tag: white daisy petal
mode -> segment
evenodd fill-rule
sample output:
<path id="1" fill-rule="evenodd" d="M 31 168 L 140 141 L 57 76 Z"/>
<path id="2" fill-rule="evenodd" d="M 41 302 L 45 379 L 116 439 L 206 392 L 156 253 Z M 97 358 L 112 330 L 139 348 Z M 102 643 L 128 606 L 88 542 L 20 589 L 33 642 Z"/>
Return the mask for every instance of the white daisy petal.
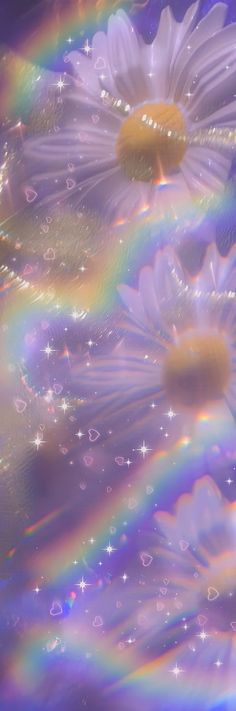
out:
<path id="1" fill-rule="evenodd" d="M 199 129 L 205 129 L 211 127 L 234 127 L 236 119 L 236 100 L 224 106 L 214 112 L 210 116 L 206 116 L 204 119 L 197 121 L 194 127 L 198 130 Z"/>
<path id="2" fill-rule="evenodd" d="M 80 81 L 87 91 L 90 91 L 92 95 L 98 99 L 100 91 L 100 86 L 99 79 L 97 75 L 93 70 L 92 63 L 92 58 L 84 56 L 83 53 L 75 50 L 68 53 L 67 58 L 67 62 L 70 62 L 71 67 L 73 71 L 73 74 L 76 79 L 78 83 L 78 89 L 80 85 Z"/>
<path id="3" fill-rule="evenodd" d="M 122 96 L 118 90 L 115 78 L 112 73 L 112 72 L 109 54 L 109 46 L 108 37 L 105 32 L 97 32 L 94 36 L 92 44 L 92 58 L 94 73 L 95 73 L 100 87 L 104 88 L 113 96 L 117 98 L 122 98 Z"/>
<path id="4" fill-rule="evenodd" d="M 153 270 L 149 267 L 144 267 L 141 271 L 139 281 L 139 290 L 141 298 L 147 318 L 149 322 L 151 330 L 158 327 L 159 313 L 159 305 L 156 296 Z"/>
<path id="5" fill-rule="evenodd" d="M 121 9 L 116 15 L 109 18 L 107 39 L 108 43 L 108 52 L 112 74 L 117 88 L 123 98 L 130 103 L 136 105 L 145 100 L 147 93 L 146 83 L 140 59 L 141 57 L 141 48 L 143 41 L 136 33 L 126 14 Z"/>
<path id="6" fill-rule="evenodd" d="M 190 119 L 195 122 L 201 121 L 207 115 L 211 121 L 211 116 L 215 111 L 231 102 L 234 96 L 236 81 L 236 76 L 235 57 L 231 54 L 230 59 L 223 57 L 221 62 L 218 60 L 212 70 L 207 72 L 201 78 L 199 74 L 196 90 L 190 99 L 188 107 Z M 235 37 L 236 40 L 236 32 Z"/>
<path id="7" fill-rule="evenodd" d="M 212 48 L 209 44 L 209 42 L 215 46 L 214 37 L 215 33 L 223 26 L 226 12 L 226 7 L 224 3 L 219 3 L 213 7 L 209 13 L 202 19 L 192 32 L 190 36 L 187 37 L 180 50 L 173 66 L 173 73 L 171 79 L 170 90 L 170 94 L 175 100 L 180 101 L 184 92 L 183 90 L 186 80 L 188 81 L 188 91 L 197 72 L 199 62 L 206 63 L 206 61 L 211 62 Z"/>
<path id="8" fill-rule="evenodd" d="M 177 24 L 169 7 L 166 7 L 161 14 L 160 21 L 156 37 L 152 45 L 146 47 L 144 51 L 145 57 L 145 62 L 147 74 L 149 73 L 154 75 L 150 84 L 150 88 L 152 88 L 151 97 L 157 100 L 167 99 L 169 88 L 170 68 L 172 59 L 175 52 L 175 44 Z"/>
<path id="9" fill-rule="evenodd" d="M 197 147 L 191 146 L 185 156 L 181 166 L 182 171 L 191 192 L 196 192 L 196 194 L 204 195 L 205 190 L 209 193 L 218 192 L 222 189 L 229 174 L 231 163 L 231 159 L 223 156 L 215 150 L 207 147 Z"/>
<path id="10" fill-rule="evenodd" d="M 132 315 L 132 319 L 143 326 L 147 327 L 148 323 L 147 316 L 145 312 L 140 292 L 130 287 L 125 285 L 120 285 L 118 289 L 119 294 L 128 312 Z"/>
<path id="11" fill-rule="evenodd" d="M 168 97 L 169 91 L 169 81 L 171 77 L 171 69 L 175 62 L 181 44 L 188 36 L 194 24 L 195 18 L 198 10 L 199 2 L 195 2 L 187 11 L 181 23 L 176 21 L 169 7 L 167 7 L 162 11 L 159 25 L 156 37 L 152 44 L 144 46 L 142 50 L 143 59 L 146 75 L 149 79 L 148 84 L 148 98 L 158 100 L 162 100 Z"/>

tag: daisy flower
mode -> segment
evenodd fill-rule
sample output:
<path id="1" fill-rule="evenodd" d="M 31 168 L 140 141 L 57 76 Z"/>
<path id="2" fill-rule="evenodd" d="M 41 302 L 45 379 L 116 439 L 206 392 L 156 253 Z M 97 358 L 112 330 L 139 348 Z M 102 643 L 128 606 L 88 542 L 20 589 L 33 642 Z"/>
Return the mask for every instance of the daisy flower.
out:
<path id="1" fill-rule="evenodd" d="M 44 203 L 73 198 L 75 207 L 86 204 L 101 210 L 110 221 L 120 223 L 148 209 L 176 214 L 176 205 L 186 206 L 191 197 L 200 201 L 219 192 L 227 179 L 231 164 L 232 156 L 225 133 L 222 140 L 216 130 L 234 128 L 236 123 L 236 102 L 234 98 L 236 73 L 235 58 L 236 24 L 223 27 L 227 8 L 225 3 L 217 3 L 201 21 L 197 23 L 199 2 L 195 2 L 187 11 L 181 23 L 175 20 L 169 7 L 163 9 L 156 37 L 148 46 L 137 32 L 128 16 L 122 9 L 109 17 L 107 33 L 97 31 L 91 43 L 66 55 L 66 62 L 72 67 L 74 78 L 64 75 L 53 82 L 62 110 L 54 129 L 31 136 L 25 142 L 25 174 L 30 177 L 30 186 Z"/>
<path id="2" fill-rule="evenodd" d="M 125 640 L 129 631 L 135 629 L 137 667 L 123 682 L 125 688 L 135 679 L 138 685 L 140 680 L 140 693 L 145 690 L 145 707 L 154 709 L 149 697 L 158 699 L 158 709 L 172 709 L 173 692 L 178 694 L 174 708 L 185 710 L 201 708 L 205 710 L 226 708 L 233 711 L 235 707 L 236 614 L 236 586 L 235 577 L 236 555 L 235 544 L 236 514 L 235 503 L 228 503 L 210 476 L 206 476 L 195 482 L 192 492 L 180 496 L 173 513 L 161 512 L 155 513 L 156 531 L 156 545 L 151 564 L 143 571 L 138 585 L 129 591 L 131 613 L 122 628 Z M 219 705 L 228 699 L 227 707 Z M 179 674 L 178 689 L 176 693 L 176 680 Z"/>
<path id="3" fill-rule="evenodd" d="M 191 277 L 182 267 L 178 258 L 170 246 L 157 253 L 153 267 L 146 266 L 140 271 L 138 291 L 124 284 L 118 290 L 128 313 L 121 340 L 116 348 L 110 355 L 91 358 L 84 368 L 77 369 L 74 378 L 81 395 L 92 398 L 93 414 L 105 421 L 111 418 L 124 429 L 124 422 L 139 429 L 144 421 L 148 427 L 156 425 L 157 417 L 166 413 L 175 422 L 189 424 L 203 408 L 226 404 L 226 410 L 236 413 L 235 324 L 236 295 L 233 290 L 235 285 L 235 248 L 230 251 L 228 258 L 221 257 L 214 245 L 209 245 L 201 270 L 195 277 Z"/>

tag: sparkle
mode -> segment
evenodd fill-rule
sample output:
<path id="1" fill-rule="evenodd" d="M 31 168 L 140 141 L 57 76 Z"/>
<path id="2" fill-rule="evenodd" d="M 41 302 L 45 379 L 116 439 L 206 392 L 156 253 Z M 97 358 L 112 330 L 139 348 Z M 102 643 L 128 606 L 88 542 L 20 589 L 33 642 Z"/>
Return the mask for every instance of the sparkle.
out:
<path id="1" fill-rule="evenodd" d="M 171 407 L 167 413 L 165 413 L 167 417 L 171 420 L 176 416 L 176 414 L 172 409 Z"/>
<path id="2" fill-rule="evenodd" d="M 34 591 L 37 595 L 39 593 L 41 589 L 37 586 L 35 586 L 37 587 L 33 589 L 33 593 Z"/>
<path id="3" fill-rule="evenodd" d="M 59 409 L 63 409 L 62 410 L 64 413 L 64 415 L 71 406 L 67 403 L 65 399 L 64 399 L 61 405 L 58 406 Z"/>
<path id="4" fill-rule="evenodd" d="M 109 544 L 102 550 L 106 551 L 109 555 L 110 556 L 112 552 L 114 552 L 116 550 L 111 544 L 109 540 Z"/>
<path id="5" fill-rule="evenodd" d="M 55 349 L 54 349 L 50 346 L 49 341 L 44 349 L 41 349 L 41 352 L 45 353 L 45 355 L 47 355 L 48 360 L 50 356 L 53 352 L 56 352 Z"/>
<path id="6" fill-rule="evenodd" d="M 90 40 L 86 39 L 85 43 L 82 49 L 83 49 L 83 50 L 87 56 L 91 53 L 93 48 L 90 46 L 89 41 Z"/>
<path id="7" fill-rule="evenodd" d="M 205 640 L 210 636 L 203 630 L 202 629 L 201 633 L 200 633 L 196 636 L 198 637 L 203 641 L 201 642 L 205 642 Z"/>
<path id="8" fill-rule="evenodd" d="M 37 450 L 38 451 L 41 445 L 45 443 L 45 442 L 42 437 L 39 433 L 37 433 L 35 438 L 31 443 L 35 445 Z"/>
<path id="9" fill-rule="evenodd" d="M 152 449 L 147 446 L 144 440 L 143 440 L 142 444 L 136 451 L 140 452 L 140 455 L 141 453 L 144 460 L 147 453 L 152 451 Z"/>
<path id="10" fill-rule="evenodd" d="M 152 402 L 150 406 L 153 410 L 154 409 L 158 406 L 154 403 L 156 402 Z"/>
<path id="11" fill-rule="evenodd" d="M 87 343 L 87 344 L 89 347 L 90 348 L 94 345 L 96 344 L 90 339 L 89 340 Z"/>
<path id="12" fill-rule="evenodd" d="M 230 477 L 226 480 L 225 479 L 225 483 L 226 483 L 230 486 L 233 482 L 234 484 L 234 479 L 233 481 Z"/>
<path id="13" fill-rule="evenodd" d="M 132 463 L 132 461 L 128 458 L 125 462 L 125 463 L 128 467 L 129 468 Z"/>
<path id="14" fill-rule="evenodd" d="M 83 594 L 84 592 L 89 585 L 90 587 L 90 584 L 85 581 L 83 577 L 82 577 L 79 583 L 76 584 L 76 586 L 78 586 L 81 590 Z"/>
<path id="15" fill-rule="evenodd" d="M 177 679 L 178 677 L 184 670 L 177 665 L 179 664 L 176 664 L 174 668 L 171 670 L 169 671 L 174 674 L 175 678 Z"/>
<path id="16" fill-rule="evenodd" d="M 128 577 L 128 576 L 125 572 L 121 577 L 124 583 L 127 581 Z"/>
<path id="17" fill-rule="evenodd" d="M 220 668 L 221 667 L 223 663 L 218 659 L 216 659 L 218 660 L 214 663 L 217 668 Z"/>
<path id="18" fill-rule="evenodd" d="M 59 80 L 53 85 L 56 86 L 59 90 L 61 94 L 62 89 L 66 86 L 67 86 L 66 82 L 65 81 L 60 74 Z"/>
<path id="19" fill-rule="evenodd" d="M 75 437 L 76 435 L 80 440 L 84 435 L 84 433 L 80 430 L 76 433 Z"/>

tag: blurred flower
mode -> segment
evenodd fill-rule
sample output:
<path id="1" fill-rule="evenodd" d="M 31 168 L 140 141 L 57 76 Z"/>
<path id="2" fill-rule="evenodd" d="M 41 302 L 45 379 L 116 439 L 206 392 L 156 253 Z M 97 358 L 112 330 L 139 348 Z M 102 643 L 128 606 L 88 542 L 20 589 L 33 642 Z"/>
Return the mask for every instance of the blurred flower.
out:
<path id="1" fill-rule="evenodd" d="M 58 88 L 58 98 L 63 104 L 63 117 L 53 131 L 29 138 L 25 143 L 25 168 L 28 160 L 31 185 L 43 201 L 73 199 L 76 206 L 92 203 L 94 209 L 99 208 L 112 221 L 124 221 L 148 208 L 155 209 L 161 216 L 163 204 L 166 211 L 174 210 L 178 201 L 185 205 L 191 197 L 198 199 L 217 193 L 223 186 L 230 170 L 231 158 L 227 141 L 221 141 L 212 133 L 204 139 L 205 133 L 211 128 L 234 127 L 236 120 L 234 47 L 236 39 L 236 24 L 223 27 L 226 10 L 225 4 L 217 3 L 196 26 L 198 2 L 189 8 L 181 23 L 176 22 L 169 7 L 163 9 L 155 41 L 148 46 L 139 35 L 126 14 L 122 9 L 108 19 L 108 33 L 96 32 L 91 45 L 87 39 L 79 51 L 67 52 L 66 61 L 72 66 L 75 81 L 63 75 L 54 83 Z M 71 180 L 68 194 L 68 176 Z"/>
<path id="2" fill-rule="evenodd" d="M 139 665 L 123 682 L 124 688 L 135 680 L 137 686 L 152 698 L 158 698 L 160 708 L 172 708 L 170 701 L 173 697 L 177 676 L 183 672 L 179 682 L 178 693 L 174 708 L 187 710 L 201 708 L 205 710 L 222 708 L 216 704 L 228 700 L 226 708 L 232 711 L 235 707 L 236 611 L 236 588 L 235 575 L 236 557 L 235 544 L 236 514 L 235 503 L 228 503 L 210 476 L 205 476 L 196 482 L 191 493 L 179 496 L 174 513 L 162 512 L 155 513 L 155 528 L 156 545 L 153 564 L 141 573 L 123 598 L 124 607 L 128 596 L 129 614 L 117 629 L 124 639 L 135 629 L 136 643 L 136 658 L 140 659 Z M 150 709 L 156 707 L 150 701 Z M 189 702 L 191 688 L 191 707 Z"/>
<path id="3" fill-rule="evenodd" d="M 234 291 L 235 279 L 235 251 L 233 247 L 227 259 L 221 257 L 213 245 L 208 247 L 201 271 L 194 278 L 184 271 L 179 260 L 170 247 L 158 252 L 153 267 L 145 267 L 141 270 L 138 290 L 124 285 L 119 288 L 120 295 L 129 313 L 129 320 L 125 323 L 124 336 L 115 351 L 110 355 L 91 359 L 84 368 L 76 369 L 75 379 L 80 393 L 92 399 L 94 419 L 97 408 L 97 417 L 101 416 L 104 422 L 110 418 L 124 429 L 124 416 L 127 425 L 133 423 L 137 431 L 145 423 L 156 427 L 157 415 L 166 413 L 172 420 L 178 437 L 181 421 L 188 424 L 204 408 L 225 401 L 234 414 L 236 409 L 235 390 L 236 381 L 235 360 L 235 318 L 236 296 Z"/>

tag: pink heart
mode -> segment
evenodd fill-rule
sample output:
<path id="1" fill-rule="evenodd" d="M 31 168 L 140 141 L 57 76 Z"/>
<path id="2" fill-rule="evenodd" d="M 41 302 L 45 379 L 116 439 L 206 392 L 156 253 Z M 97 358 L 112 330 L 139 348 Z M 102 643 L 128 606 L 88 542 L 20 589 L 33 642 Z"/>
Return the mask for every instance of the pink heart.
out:
<path id="1" fill-rule="evenodd" d="M 203 626 L 207 623 L 207 619 L 209 619 L 205 616 L 200 614 L 201 615 L 198 615 L 197 619 L 199 626 Z"/>
<path id="2" fill-rule="evenodd" d="M 146 491 L 147 495 L 151 495 L 154 491 L 154 488 L 152 486 L 148 485 L 147 487 L 146 485 Z"/>
<path id="3" fill-rule="evenodd" d="M 103 626 L 103 620 L 101 616 L 100 615 L 96 615 L 94 619 L 92 624 L 93 624 L 94 627 L 98 627 Z"/>
<path id="4" fill-rule="evenodd" d="M 146 567 L 150 566 L 153 560 L 153 557 L 149 554 L 145 552 L 144 552 L 140 554 L 140 558 L 144 567 Z"/>
<path id="5" fill-rule="evenodd" d="M 69 178 L 67 178 L 66 181 L 66 185 L 68 190 L 69 190 L 73 189 L 76 185 L 75 181 L 73 179 Z"/>
<path id="6" fill-rule="evenodd" d="M 54 260 L 55 258 L 55 250 L 52 248 L 48 248 L 44 254 L 44 259 L 49 261 L 50 260 Z"/>
<path id="7" fill-rule="evenodd" d="M 101 70 L 106 68 L 106 63 L 103 57 L 99 56 L 96 60 L 94 67 L 97 70 Z"/>
<path id="8" fill-rule="evenodd" d="M 41 227 L 42 230 L 46 235 L 49 231 L 49 225 L 47 224 L 42 224 Z"/>
<path id="9" fill-rule="evenodd" d="M 31 265 L 27 264 L 26 264 L 24 268 L 23 275 L 24 276 L 33 272 L 33 267 Z"/>
<path id="10" fill-rule="evenodd" d="M 16 410 L 18 414 L 22 414 L 26 408 L 27 407 L 27 403 L 24 401 L 18 398 L 17 397 L 14 401 L 14 403 Z"/>
<path id="11" fill-rule="evenodd" d="M 97 441 L 100 436 L 100 434 L 97 430 L 93 429 L 89 429 L 88 432 L 89 436 L 89 440 L 90 442 L 94 442 Z"/>
<path id="12" fill-rule="evenodd" d="M 25 192 L 26 199 L 28 203 L 32 203 L 36 199 L 38 195 L 36 191 L 32 188 L 31 187 L 27 187 L 24 192 Z"/>
<path id="13" fill-rule="evenodd" d="M 124 457 L 120 456 L 119 456 L 115 458 L 115 461 L 118 466 L 123 466 L 125 463 Z"/>
<path id="14" fill-rule="evenodd" d="M 91 466 L 94 460 L 92 456 L 88 455 L 85 455 L 83 458 L 83 460 L 86 466 L 89 467 Z"/>
<path id="15" fill-rule="evenodd" d="M 236 632 L 236 621 L 232 621 L 230 624 L 230 625 L 234 632 Z"/>
<path id="16" fill-rule="evenodd" d="M 95 126 L 98 122 L 99 122 L 100 118 L 97 114 L 93 114 L 95 115 L 92 115 L 92 121 Z"/>
<path id="17" fill-rule="evenodd" d="M 50 615 L 53 616 L 61 615 L 62 613 L 62 607 L 60 603 L 56 601 L 54 601 L 50 610 Z"/>
<path id="18" fill-rule="evenodd" d="M 189 543 L 188 542 L 184 540 L 180 540 L 179 543 L 180 548 L 182 552 L 184 552 L 188 549 L 189 545 Z"/>
<path id="19" fill-rule="evenodd" d="M 53 386 L 53 388 L 54 392 L 58 395 L 62 392 L 63 388 L 64 387 L 60 384 L 59 383 L 55 383 Z"/>
<path id="20" fill-rule="evenodd" d="M 209 586 L 211 587 L 208 587 L 208 601 L 212 601 L 216 600 L 219 596 L 219 592 L 213 587 Z"/>

